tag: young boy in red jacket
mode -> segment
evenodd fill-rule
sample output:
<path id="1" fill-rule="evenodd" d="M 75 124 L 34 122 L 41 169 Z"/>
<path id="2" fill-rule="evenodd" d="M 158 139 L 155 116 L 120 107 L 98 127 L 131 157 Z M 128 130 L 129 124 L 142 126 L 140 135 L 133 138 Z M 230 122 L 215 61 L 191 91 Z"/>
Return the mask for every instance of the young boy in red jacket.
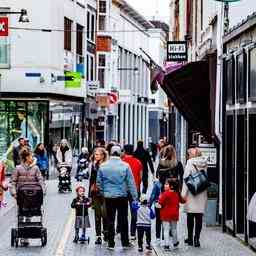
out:
<path id="1" fill-rule="evenodd" d="M 179 189 L 179 184 L 176 180 L 168 179 L 165 184 L 164 187 L 164 192 L 162 192 L 159 198 L 158 204 L 156 206 L 160 208 L 160 217 L 162 221 L 163 225 L 164 233 L 164 242 L 165 244 L 164 249 L 169 251 L 170 247 L 170 238 L 169 234 L 170 230 L 171 230 L 173 242 L 173 247 L 176 248 L 178 247 L 179 243 L 177 235 L 177 223 L 179 219 L 179 204 L 181 203 L 185 203 L 185 200 L 181 197 Z"/>

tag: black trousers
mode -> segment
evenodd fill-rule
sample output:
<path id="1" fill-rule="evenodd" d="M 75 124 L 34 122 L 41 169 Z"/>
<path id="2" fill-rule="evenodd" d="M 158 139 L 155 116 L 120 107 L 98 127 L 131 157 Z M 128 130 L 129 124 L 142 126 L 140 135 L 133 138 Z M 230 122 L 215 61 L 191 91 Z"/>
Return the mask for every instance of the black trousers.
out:
<path id="1" fill-rule="evenodd" d="M 162 222 L 160 218 L 160 210 L 159 208 L 155 208 L 156 222 L 156 239 L 160 239 L 161 237 L 161 230 Z"/>
<path id="2" fill-rule="evenodd" d="M 195 238 L 200 239 L 200 234 L 202 229 L 203 215 L 202 213 L 187 213 L 187 223 L 188 235 L 188 239 L 192 241 L 193 239 L 194 227 L 195 225 Z"/>
<path id="3" fill-rule="evenodd" d="M 146 240 L 148 247 L 151 243 L 151 227 L 137 227 L 138 241 L 138 246 L 141 247 L 143 246 L 143 242 L 144 232 L 146 236 Z"/>
<path id="4" fill-rule="evenodd" d="M 148 171 L 143 171 L 142 180 L 143 186 L 142 193 L 145 194 L 147 193 L 148 185 Z"/>
<path id="5" fill-rule="evenodd" d="M 115 246 L 115 240 L 114 242 L 115 232 L 115 224 L 116 212 L 118 215 L 120 232 L 121 234 L 121 242 L 122 246 L 126 246 L 129 245 L 128 224 L 128 198 L 122 197 L 118 197 L 120 198 L 105 198 L 107 216 L 108 220 L 108 242 L 111 247 Z"/>
<path id="6" fill-rule="evenodd" d="M 103 199 L 102 197 L 94 196 L 93 199 L 93 204 L 95 216 L 95 224 L 96 236 L 99 237 L 102 235 L 102 223 L 103 225 L 103 232 L 105 239 L 107 236 L 107 224 L 106 211 Z"/>

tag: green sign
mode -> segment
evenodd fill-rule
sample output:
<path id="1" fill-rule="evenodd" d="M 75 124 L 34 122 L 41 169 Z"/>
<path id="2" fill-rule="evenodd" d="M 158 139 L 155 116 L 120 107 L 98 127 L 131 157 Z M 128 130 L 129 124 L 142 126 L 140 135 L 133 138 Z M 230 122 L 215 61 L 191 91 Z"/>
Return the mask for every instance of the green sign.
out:
<path id="1" fill-rule="evenodd" d="M 81 73 L 79 72 L 66 71 L 65 74 L 65 88 L 80 88 L 81 86 Z"/>

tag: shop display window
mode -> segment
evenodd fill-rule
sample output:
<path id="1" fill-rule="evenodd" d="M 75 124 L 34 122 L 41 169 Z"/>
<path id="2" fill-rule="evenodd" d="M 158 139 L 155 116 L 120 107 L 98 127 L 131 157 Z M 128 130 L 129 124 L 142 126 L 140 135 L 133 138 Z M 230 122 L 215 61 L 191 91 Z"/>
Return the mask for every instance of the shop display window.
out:
<path id="1" fill-rule="evenodd" d="M 6 164 L 8 168 L 8 172 L 10 172 L 14 169 L 13 154 L 13 148 L 18 145 L 18 140 L 21 136 L 29 139 L 29 145 L 33 151 L 37 144 L 41 142 L 44 143 L 45 141 L 45 130 L 47 122 L 47 102 L 35 102 L 13 101 L 9 101 L 0 101 L 0 160 L 3 160 Z"/>

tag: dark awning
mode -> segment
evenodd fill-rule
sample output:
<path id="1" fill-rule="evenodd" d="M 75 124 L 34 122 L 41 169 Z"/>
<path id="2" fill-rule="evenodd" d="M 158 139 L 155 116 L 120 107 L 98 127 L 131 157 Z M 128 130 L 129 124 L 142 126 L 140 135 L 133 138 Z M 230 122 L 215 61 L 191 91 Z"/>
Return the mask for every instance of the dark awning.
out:
<path id="1" fill-rule="evenodd" d="M 212 119 L 213 117 L 211 109 L 210 96 L 211 89 L 209 77 L 209 67 L 208 62 L 204 61 L 199 61 L 197 62 L 191 62 L 171 72 L 165 76 L 162 86 L 167 95 L 173 102 L 176 107 L 190 125 L 192 129 L 194 129 L 200 132 L 210 141 L 214 138 L 214 134 L 212 124 Z"/>

